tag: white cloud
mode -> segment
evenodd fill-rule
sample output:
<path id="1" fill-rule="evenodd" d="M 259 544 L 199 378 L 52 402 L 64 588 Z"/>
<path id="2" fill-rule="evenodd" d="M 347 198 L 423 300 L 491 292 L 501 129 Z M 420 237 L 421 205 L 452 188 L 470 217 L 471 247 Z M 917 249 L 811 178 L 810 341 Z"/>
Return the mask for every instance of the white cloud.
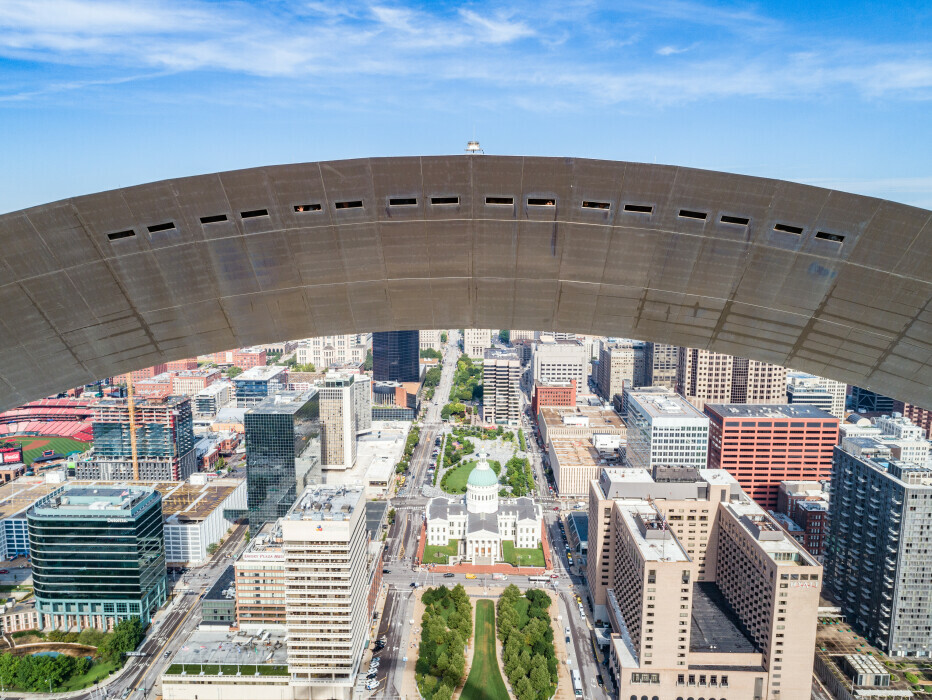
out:
<path id="1" fill-rule="evenodd" d="M 667 45 L 660 48 L 656 51 L 657 54 L 663 56 L 667 56 L 684 53 L 690 49 L 686 48 L 679 48 L 672 46 Z"/>

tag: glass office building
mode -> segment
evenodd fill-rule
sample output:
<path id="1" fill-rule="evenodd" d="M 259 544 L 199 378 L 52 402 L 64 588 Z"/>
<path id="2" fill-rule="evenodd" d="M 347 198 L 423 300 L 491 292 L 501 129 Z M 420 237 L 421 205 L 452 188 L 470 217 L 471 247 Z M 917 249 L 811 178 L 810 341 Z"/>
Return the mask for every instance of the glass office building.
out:
<path id="1" fill-rule="evenodd" d="M 27 512 L 27 520 L 36 606 L 45 628 L 68 629 L 92 627 L 107 630 L 125 618 L 138 617 L 147 625 L 153 613 L 166 601 L 167 587 L 161 497 L 154 489 L 137 486 L 87 486 L 67 485 L 38 500 Z"/>
<path id="2" fill-rule="evenodd" d="M 319 393 L 316 387 L 304 392 L 282 392 L 247 411 L 244 417 L 246 452 L 247 498 L 249 526 L 252 533 L 257 533 L 263 525 L 284 516 L 307 485 L 319 477 L 321 466 L 321 437 Z"/>
<path id="3" fill-rule="evenodd" d="M 408 331 L 379 332 L 373 333 L 373 381 L 419 382 L 419 331 Z"/>

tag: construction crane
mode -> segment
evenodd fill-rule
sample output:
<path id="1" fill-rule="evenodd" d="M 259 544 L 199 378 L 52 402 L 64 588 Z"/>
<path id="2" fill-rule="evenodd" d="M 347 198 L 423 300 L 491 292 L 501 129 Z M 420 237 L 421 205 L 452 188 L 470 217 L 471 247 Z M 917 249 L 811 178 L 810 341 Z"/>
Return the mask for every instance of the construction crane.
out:
<path id="1" fill-rule="evenodd" d="M 134 481 L 138 481 L 140 477 L 139 472 L 135 414 L 135 402 L 132 378 L 132 372 L 126 373 L 127 383 L 127 404 L 129 420 L 131 451 L 131 455 Z"/>

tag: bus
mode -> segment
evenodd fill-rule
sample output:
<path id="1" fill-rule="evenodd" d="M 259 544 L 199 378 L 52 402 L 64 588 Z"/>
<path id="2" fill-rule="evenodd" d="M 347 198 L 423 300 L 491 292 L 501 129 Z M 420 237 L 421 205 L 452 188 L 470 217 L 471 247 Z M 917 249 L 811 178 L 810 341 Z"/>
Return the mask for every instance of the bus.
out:
<path id="1" fill-rule="evenodd" d="M 540 582 L 545 583 L 551 580 L 546 576 L 532 576 L 527 577 L 529 582 Z"/>
<path id="2" fill-rule="evenodd" d="M 572 670 L 571 673 L 572 683 L 575 697 L 582 697 L 582 685 L 579 672 L 576 670 Z"/>

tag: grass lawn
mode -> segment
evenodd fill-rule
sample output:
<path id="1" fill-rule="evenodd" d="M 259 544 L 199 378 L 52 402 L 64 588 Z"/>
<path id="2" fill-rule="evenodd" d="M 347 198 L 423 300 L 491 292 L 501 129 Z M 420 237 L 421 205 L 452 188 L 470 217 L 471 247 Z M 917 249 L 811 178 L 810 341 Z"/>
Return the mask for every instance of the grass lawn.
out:
<path id="1" fill-rule="evenodd" d="M 455 556 L 458 552 L 459 539 L 452 539 L 447 546 L 431 545 L 425 545 L 423 559 L 423 563 L 445 564 L 448 563 L 448 556 Z"/>
<path id="2" fill-rule="evenodd" d="M 442 484 L 443 489 L 448 493 L 455 494 L 461 494 L 466 493 L 466 488 L 468 477 L 477 464 L 475 460 L 464 461 L 449 470 L 449 476 L 445 475 L 445 479 Z M 501 466 L 496 460 L 490 460 L 490 465 L 497 475 L 500 475 L 501 470 Z"/>
<path id="3" fill-rule="evenodd" d="M 544 554 L 541 546 L 534 549 L 518 548 L 514 547 L 513 543 L 509 541 L 502 542 L 504 560 L 509 563 L 520 566 L 532 566 L 541 567 L 545 566 Z"/>
<path id="4" fill-rule="evenodd" d="M 108 676 L 120 667 L 120 664 L 112 662 L 108 663 L 99 662 L 93 664 L 86 674 L 78 676 L 74 676 L 55 689 L 60 692 L 79 690 L 91 685 L 96 681 L 100 680 Z"/>
<path id="5" fill-rule="evenodd" d="M 68 438 L 62 437 L 32 436 L 14 436 L 12 437 L 4 437 L 3 440 L 13 442 L 22 446 L 24 463 L 28 466 L 46 450 L 53 450 L 57 453 L 64 455 L 77 451 L 84 452 L 89 444 Z"/>
<path id="6" fill-rule="evenodd" d="M 480 599 L 476 604 L 475 651 L 471 669 L 459 700 L 508 700 L 509 696 L 496 660 L 495 613 L 493 601 Z"/>

